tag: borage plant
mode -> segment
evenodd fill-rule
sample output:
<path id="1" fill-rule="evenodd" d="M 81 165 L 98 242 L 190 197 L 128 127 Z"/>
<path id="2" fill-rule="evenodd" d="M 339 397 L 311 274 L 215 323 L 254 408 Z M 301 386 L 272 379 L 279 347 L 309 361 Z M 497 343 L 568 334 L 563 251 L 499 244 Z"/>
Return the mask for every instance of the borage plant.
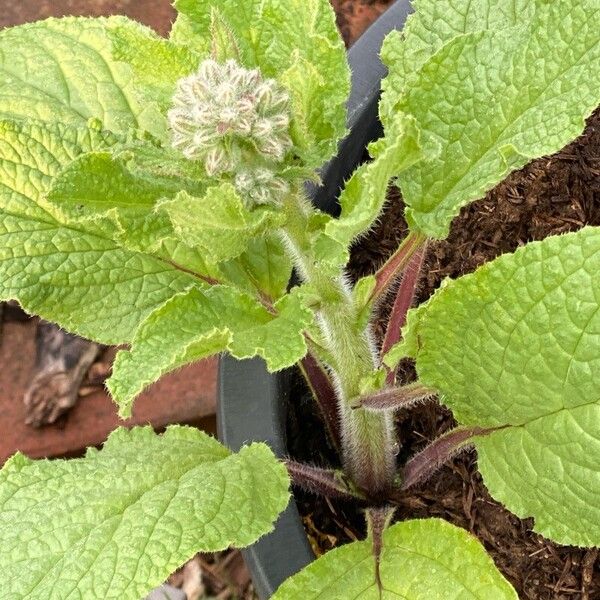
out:
<path id="1" fill-rule="evenodd" d="M 131 344 L 117 356 L 109 387 L 125 418 L 136 395 L 162 374 L 224 350 L 239 358 L 262 356 L 271 372 L 299 363 L 321 404 L 333 389 L 336 407 L 322 406 L 334 443 L 339 447 L 343 472 L 278 461 L 266 445 L 254 443 L 233 454 L 203 432 L 175 426 L 158 436 L 147 428 L 114 431 L 102 449 L 70 461 L 32 461 L 17 453 L 0 473 L 1 598 L 140 598 L 196 552 L 248 545 L 268 531 L 289 500 L 289 481 L 319 493 L 358 499 L 366 508 L 368 539 L 331 551 L 282 585 L 275 598 L 516 598 L 477 540 L 461 529 L 434 518 L 390 525 L 397 492 L 421 481 L 464 445 L 475 445 L 483 478 L 492 495 L 521 517 L 533 516 L 537 532 L 564 544 L 600 545 L 600 297 L 600 230 L 593 227 L 528 245 L 454 281 L 449 281 L 425 304 L 407 314 L 428 238 L 444 238 L 457 211 L 535 157 L 557 151 L 582 132 L 585 119 L 600 102 L 600 12 L 595 0 L 474 0 L 458 10 L 451 0 L 419 0 L 404 32 L 389 35 L 382 53 L 389 70 L 379 108 L 385 135 L 369 147 L 372 159 L 354 173 L 340 196 L 341 216 L 335 219 L 309 205 L 303 185 L 332 154 L 344 133 L 349 77 L 344 50 L 327 0 L 176 1 L 179 14 L 169 41 L 124 18 L 51 20 L 0 31 L 1 296 L 74 332 L 107 344 Z M 382 269 L 350 286 L 344 272 L 351 245 L 379 218 L 391 179 L 401 188 L 411 232 Z M 460 424 L 397 470 L 393 411 L 438 394 Z M 392 289 L 397 297 L 381 349 L 369 331 L 380 300 Z M 419 381 L 404 387 L 395 385 L 395 368 L 405 355 L 415 358 Z M 287 290 L 293 266 L 302 282 Z"/>

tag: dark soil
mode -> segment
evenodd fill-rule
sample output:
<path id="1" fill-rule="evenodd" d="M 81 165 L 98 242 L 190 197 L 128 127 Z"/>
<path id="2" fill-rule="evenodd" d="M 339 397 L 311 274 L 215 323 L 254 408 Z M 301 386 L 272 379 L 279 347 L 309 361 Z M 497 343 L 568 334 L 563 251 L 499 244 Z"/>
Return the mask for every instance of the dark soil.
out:
<path id="1" fill-rule="evenodd" d="M 584 134 L 558 154 L 537 160 L 522 170 L 513 174 L 483 199 L 463 209 L 453 223 L 449 239 L 429 246 L 418 293 L 418 302 L 426 300 L 446 277 L 456 277 L 469 272 L 500 254 L 512 251 L 530 241 L 578 229 L 588 224 L 600 226 L 600 114 L 599 110 L 589 121 Z M 441 517 L 470 531 L 478 537 L 523 600 L 600 600 L 600 566 L 597 549 L 582 549 L 554 544 L 531 531 L 533 520 L 519 520 L 490 497 L 477 470 L 475 451 L 464 453 L 443 468 L 427 483 L 406 493 L 397 512 L 397 519 Z M 323 502 L 298 494 L 306 529 L 318 554 L 365 534 L 359 507 L 337 502 Z M 406 233 L 401 197 L 393 190 L 384 216 L 374 230 L 353 251 L 351 269 L 354 278 L 370 273 L 388 257 Z M 455 424 L 450 411 L 434 403 L 398 414 L 397 425 L 403 446 L 399 456 L 400 464 Z M 330 448 L 319 447 L 316 432 L 318 421 L 309 398 L 305 397 L 298 410 L 290 419 L 290 452 L 303 451 L 296 457 L 317 464 L 325 462 L 336 463 Z M 384 306 L 377 330 L 380 335 L 388 307 Z M 412 368 L 406 364 L 401 378 L 410 380 Z M 298 432 L 311 432 L 311 440 L 299 436 Z M 303 423 L 300 429 L 293 426 L 298 419 Z"/>

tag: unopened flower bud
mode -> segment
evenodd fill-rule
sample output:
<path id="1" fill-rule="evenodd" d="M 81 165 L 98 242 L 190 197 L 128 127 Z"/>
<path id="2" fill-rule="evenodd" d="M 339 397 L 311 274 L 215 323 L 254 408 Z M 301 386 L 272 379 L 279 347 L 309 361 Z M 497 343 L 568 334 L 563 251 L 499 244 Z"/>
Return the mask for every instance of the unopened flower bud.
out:
<path id="1" fill-rule="evenodd" d="M 268 137 L 261 140 L 258 147 L 261 154 L 269 157 L 276 162 L 280 162 L 284 157 L 287 147 L 286 143 L 282 140 L 282 141 Z"/>
<path id="2" fill-rule="evenodd" d="M 253 133 L 261 142 L 263 138 L 270 138 L 272 135 L 274 127 L 270 119 L 259 119 L 255 124 L 253 128 Z"/>
<path id="3" fill-rule="evenodd" d="M 234 184 L 236 189 L 242 198 L 250 205 L 275 204 L 279 204 L 283 196 L 289 192 L 289 186 L 287 182 L 281 178 L 274 175 L 271 170 L 264 168 L 259 168 L 251 170 L 243 170 L 237 174 L 234 179 Z"/>
<path id="4" fill-rule="evenodd" d="M 216 147 L 209 150 L 205 158 L 205 168 L 208 175 L 213 176 L 229 171 L 231 167 L 231 162 L 227 154 L 223 148 Z"/>
<path id="5" fill-rule="evenodd" d="M 243 165 L 239 163 L 254 152 L 261 161 L 281 162 L 292 145 L 290 135 L 289 94 L 276 80 L 263 78 L 258 69 L 247 70 L 232 59 L 222 64 L 209 59 L 202 62 L 197 73 L 179 80 L 173 100 L 173 107 L 168 113 L 168 121 L 172 136 L 172 145 L 192 160 L 203 160 L 208 175 L 235 174 Z"/>

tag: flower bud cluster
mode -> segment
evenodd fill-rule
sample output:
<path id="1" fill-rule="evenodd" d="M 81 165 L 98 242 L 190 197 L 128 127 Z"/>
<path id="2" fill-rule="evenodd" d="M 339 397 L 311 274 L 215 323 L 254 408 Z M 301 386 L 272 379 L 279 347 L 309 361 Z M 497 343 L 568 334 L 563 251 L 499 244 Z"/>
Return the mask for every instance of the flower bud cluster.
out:
<path id="1" fill-rule="evenodd" d="M 252 157 L 264 163 L 281 163 L 292 144 L 289 134 L 289 95 L 274 79 L 265 79 L 257 69 L 250 70 L 241 66 L 233 59 L 221 64 L 211 59 L 202 62 L 197 73 L 179 80 L 173 100 L 174 107 L 168 112 L 168 120 L 172 135 L 172 145 L 190 159 L 203 161 L 208 176 L 238 173 L 246 186 L 252 187 L 248 182 L 248 174 L 243 174 L 242 167 Z M 266 177 L 264 173 L 258 172 L 252 177 L 257 183 Z"/>
<path id="2" fill-rule="evenodd" d="M 289 186 L 287 182 L 274 174 L 272 170 L 265 168 L 257 168 L 253 169 L 245 169 L 241 170 L 235 175 L 234 182 L 234 186 L 240 195 L 251 203 L 256 205 L 273 203 L 289 192 Z"/>

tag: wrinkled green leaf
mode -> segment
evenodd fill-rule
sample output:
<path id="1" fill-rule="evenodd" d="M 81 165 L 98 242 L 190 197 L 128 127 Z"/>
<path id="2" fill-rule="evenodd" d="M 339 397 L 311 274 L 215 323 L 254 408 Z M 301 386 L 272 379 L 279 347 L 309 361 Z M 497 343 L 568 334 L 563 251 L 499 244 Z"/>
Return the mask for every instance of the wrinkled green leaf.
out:
<path id="1" fill-rule="evenodd" d="M 418 351 L 418 340 L 416 336 L 412 335 L 404 335 L 401 340 L 392 346 L 383 357 L 383 363 L 391 370 L 395 370 L 398 366 L 401 360 L 406 357 L 415 356 Z M 406 324 L 403 330 L 403 334 L 414 331 L 413 327 L 415 327 L 420 318 L 421 313 L 426 310 L 426 304 L 422 304 L 408 311 Z"/>
<path id="2" fill-rule="evenodd" d="M 329 552 L 283 583 L 274 595 L 272 600 L 347 600 L 351 598 L 355 600 L 446 600 L 451 598 L 475 600 L 518 600 L 515 591 L 497 570 L 493 562 L 480 543 L 465 531 L 439 519 L 405 521 L 389 527 L 384 533 L 380 569 L 382 588 L 380 593 L 375 578 L 375 563 L 371 540 L 350 543 Z"/>
<path id="3" fill-rule="evenodd" d="M 490 493 L 520 517 L 535 517 L 535 530 L 561 543 L 588 546 L 600 545 L 600 473 L 597 467 L 600 456 L 600 259 L 600 228 L 590 227 L 574 233 L 535 242 L 483 266 L 474 273 L 448 283 L 413 317 L 406 336 L 414 351 L 420 383 L 437 388 L 461 425 L 500 428 L 476 440 L 480 469 Z"/>
<path id="4" fill-rule="evenodd" d="M 254 293 L 258 290 L 274 301 L 279 299 L 286 291 L 292 272 L 292 263 L 284 248 L 280 238 L 275 234 L 270 233 L 250 241 L 247 250 L 235 259 L 219 264 L 219 269 L 224 279 L 247 291 Z"/>
<path id="5" fill-rule="evenodd" d="M 79 157 L 65 168 L 54 180 L 48 196 L 53 210 L 64 219 L 94 233 L 99 231 L 128 249 L 149 253 L 211 280 L 234 284 L 254 294 L 258 292 L 276 300 L 284 293 L 291 274 L 291 263 L 276 235 L 263 230 L 266 225 L 277 223 L 281 215 L 258 211 L 255 215 L 249 216 L 248 231 L 233 230 L 228 238 L 224 220 L 217 222 L 218 211 L 227 216 L 227 210 L 216 196 L 206 198 L 206 204 L 200 205 L 204 198 L 190 198 L 187 206 L 193 213 L 177 212 L 178 203 L 164 204 L 171 216 L 157 208 L 161 200 L 175 197 L 181 189 L 201 197 L 207 191 L 203 167 L 149 141 L 135 139 L 123 141 L 106 152 L 87 153 Z M 230 206 L 231 212 L 242 220 L 248 212 L 242 207 Z M 205 228 L 191 227 L 192 223 L 200 224 L 197 216 L 204 213 Z M 217 233 L 223 234 L 222 245 L 211 243 Z M 172 219 L 181 227 L 178 233 L 173 229 Z M 230 205 L 236 204 L 236 198 L 230 195 Z M 224 260 L 228 252 L 238 256 Z M 193 247 L 194 236 L 198 237 L 197 246 Z M 213 239 L 208 235 L 212 227 Z M 218 266 L 213 259 L 222 261 Z"/>
<path id="6" fill-rule="evenodd" d="M 202 197 L 195 197 L 183 192 L 172 199 L 160 203 L 159 210 L 167 213 L 178 237 L 190 245 L 200 248 L 210 262 L 216 263 L 238 256 L 247 249 L 249 242 L 256 237 L 259 237 L 269 228 L 282 223 L 283 215 L 275 209 L 264 207 L 247 208 L 233 186 L 227 183 L 208 188 Z"/>
<path id="7" fill-rule="evenodd" d="M 355 238 L 371 227 L 383 209 L 390 180 L 414 164 L 422 158 L 419 140 L 419 133 L 414 120 L 400 113 L 386 132 L 386 136 L 371 146 L 373 160 L 362 165 L 356 170 L 340 195 L 341 214 L 339 218 L 330 220 L 325 226 L 325 233 L 344 247 L 348 247 Z"/>
<path id="8" fill-rule="evenodd" d="M 539 4 L 533 18 L 517 28 L 468 34 L 453 39 L 429 59 L 411 81 L 405 96 L 399 99 L 396 109 L 414 116 L 421 131 L 422 144 L 425 149 L 439 147 L 440 151 L 436 158 L 418 163 L 400 175 L 399 180 L 407 208 L 406 215 L 411 227 L 431 237 L 441 238 L 447 235 L 450 222 L 463 206 L 480 197 L 512 171 L 521 167 L 534 158 L 557 151 L 582 132 L 585 119 L 600 102 L 600 43 L 597 33 L 600 29 L 600 11 L 593 9 L 594 0 L 558 0 Z"/>
<path id="9" fill-rule="evenodd" d="M 64 223 L 79 225 L 87 231 L 120 241 L 128 248 L 140 251 L 156 252 L 165 238 L 174 235 L 167 216 L 156 214 L 153 209 L 158 200 L 166 196 L 173 196 L 179 192 L 180 186 L 168 180 L 136 175 L 129 170 L 123 161 L 115 160 L 110 152 L 95 152 L 85 154 L 69 164 L 53 182 L 47 197 Z"/>
<path id="10" fill-rule="evenodd" d="M 522 24 L 531 18 L 535 8 L 536 0 L 471 0 L 467 2 L 457 2 L 453 0 L 413 0 L 412 5 L 415 12 L 409 15 L 402 31 L 394 31 L 386 37 L 381 51 L 382 59 L 389 69 L 389 74 L 382 83 L 383 92 L 380 110 L 385 122 L 392 116 L 395 103 L 425 62 L 446 43 L 460 35 L 486 30 L 498 30 Z"/>
<path id="11" fill-rule="evenodd" d="M 207 264 L 212 256 L 201 256 L 206 253 L 203 249 L 193 248 L 193 240 L 185 241 L 178 236 L 167 214 L 157 208 L 162 200 L 176 197 L 184 187 L 195 193 L 204 193 L 205 185 L 184 177 L 187 169 L 179 166 L 179 161 L 170 160 L 169 152 L 164 153 L 162 169 L 146 161 L 146 145 L 139 145 L 135 157 L 131 151 L 103 152 L 91 152 L 82 155 L 67 166 L 53 181 L 47 196 L 51 209 L 61 221 L 71 225 L 77 225 L 80 229 L 112 239 L 125 248 L 159 257 L 203 274 L 210 270 Z"/>
<path id="12" fill-rule="evenodd" d="M 154 122 L 152 130 L 162 139 L 166 139 L 166 120 L 163 118 L 171 104 L 177 81 L 195 71 L 200 63 L 200 57 L 190 48 L 184 45 L 178 45 L 160 37 L 151 30 L 144 27 L 132 27 L 129 22 L 124 25 L 116 26 L 109 31 L 109 36 L 112 42 L 112 54 L 115 59 L 131 66 L 134 79 L 134 93 L 140 105 L 156 103 L 161 111 L 161 116 Z"/>
<path id="13" fill-rule="evenodd" d="M 231 31 L 235 37 L 243 65 L 248 68 L 259 67 L 265 76 L 279 79 L 291 92 L 293 109 L 292 133 L 297 152 L 308 166 L 318 167 L 335 153 L 338 139 L 345 133 L 345 102 L 349 92 L 349 73 L 343 43 L 336 27 L 334 14 L 328 0 L 249 0 L 242 3 L 225 3 L 215 0 L 176 0 L 175 5 L 179 13 L 171 34 L 173 41 L 192 45 L 201 56 L 208 56 L 212 46 L 211 20 L 217 17 L 222 27 Z"/>
<path id="14" fill-rule="evenodd" d="M 107 384 L 113 397 L 120 407 L 120 415 L 129 416 L 133 399 L 147 386 L 166 373 L 184 365 L 226 350 L 238 359 L 263 356 L 270 371 L 276 371 L 290 366 L 303 357 L 307 350 L 303 332 L 313 319 L 312 313 L 304 307 L 300 294 L 296 293 L 285 296 L 274 305 L 274 313 L 268 310 L 252 297 L 235 289 L 223 286 L 215 286 L 203 291 L 193 289 L 176 296 L 152 313 L 140 327 L 133 341 L 131 351 L 119 351 L 113 367 L 113 373 Z"/>
<path id="15" fill-rule="evenodd" d="M 0 122 L 0 298 L 19 300 L 25 309 L 57 322 L 69 330 L 105 343 L 119 343 L 130 340 L 139 322 L 151 311 L 173 295 L 197 283 L 197 279 L 161 259 L 140 253 L 125 250 L 108 235 L 91 231 L 60 219 L 50 204 L 41 202 L 53 179 L 62 168 L 83 152 L 110 148 L 117 139 L 111 134 L 93 129 L 54 125 Z"/>
<path id="16" fill-rule="evenodd" d="M 275 300 L 283 294 L 291 273 L 291 265 L 276 237 L 264 230 L 281 218 L 279 214 L 262 209 L 252 213 L 246 210 L 230 185 L 206 189 L 205 184 L 193 179 L 193 163 L 172 158 L 169 153 L 163 153 L 164 159 L 160 162 L 157 148 L 148 144 L 137 143 L 111 152 L 92 152 L 82 155 L 67 166 L 53 182 L 48 197 L 52 211 L 64 221 L 88 232 L 112 239 L 124 248 L 153 255 L 211 280 L 233 283 L 254 294 L 265 294 Z M 192 193 L 205 194 L 201 199 L 184 194 L 173 200 L 183 187 Z"/>
<path id="17" fill-rule="evenodd" d="M 115 59 L 113 55 L 114 36 L 119 32 L 136 37 L 148 35 L 148 31 L 140 25 L 123 17 L 112 17 L 104 19 L 74 18 L 53 19 L 0 30 L 0 118 L 32 118 L 52 123 L 59 122 L 82 126 L 92 117 L 100 119 L 106 128 L 117 133 L 123 133 L 132 128 L 143 129 L 158 135 L 164 134 L 164 124 L 155 102 L 138 102 L 132 67 Z"/>
<path id="18" fill-rule="evenodd" d="M 219 11 L 214 6 L 211 10 L 211 21 L 210 25 L 211 43 L 211 55 L 214 60 L 221 63 L 227 60 L 232 59 L 239 63 L 241 62 L 241 52 L 234 33 L 223 19 Z"/>
<path id="19" fill-rule="evenodd" d="M 152 139 L 148 140 L 134 140 L 123 147 L 122 151 L 116 154 L 115 158 L 126 163 L 128 168 L 137 175 L 148 177 L 164 178 L 179 186 L 179 190 L 183 189 L 196 194 L 205 187 L 206 173 L 203 162 L 193 161 L 183 157 L 179 151 L 175 150 L 169 145 L 161 145 Z"/>
<path id="20" fill-rule="evenodd" d="M 227 26 L 238 40 L 238 46 L 242 54 L 243 61 L 249 66 L 257 66 L 256 59 L 257 47 L 261 42 L 257 29 L 261 27 L 259 21 L 264 0 L 247 0 L 238 4 L 217 3 L 212 0 L 177 0 L 174 4 L 178 14 L 170 35 L 171 39 L 180 44 L 185 44 L 197 50 L 200 55 L 207 56 L 212 50 L 212 35 L 211 26 L 213 19 L 218 19 L 222 26 Z"/>
<path id="21" fill-rule="evenodd" d="M 218 551 L 231 545 L 246 546 L 272 529 L 274 520 L 287 504 L 289 479 L 285 470 L 265 444 L 253 444 L 234 454 L 207 435 L 195 429 L 174 426 L 158 437 L 150 428 L 120 429 L 112 433 L 101 451 L 91 449 L 82 459 L 32 461 L 19 454 L 10 459 L 0 473 L 0 525 L 3 547 L 0 557 L 0 575 L 3 589 L 14 599 L 85 598 L 113 598 L 139 600 L 198 551 Z"/>

